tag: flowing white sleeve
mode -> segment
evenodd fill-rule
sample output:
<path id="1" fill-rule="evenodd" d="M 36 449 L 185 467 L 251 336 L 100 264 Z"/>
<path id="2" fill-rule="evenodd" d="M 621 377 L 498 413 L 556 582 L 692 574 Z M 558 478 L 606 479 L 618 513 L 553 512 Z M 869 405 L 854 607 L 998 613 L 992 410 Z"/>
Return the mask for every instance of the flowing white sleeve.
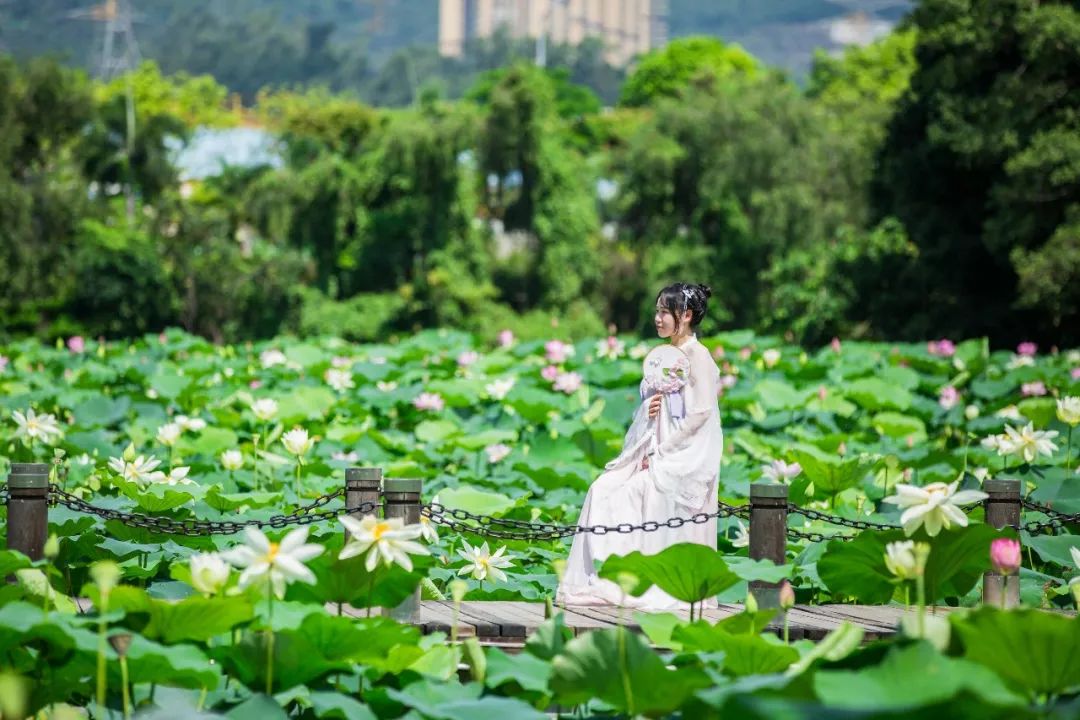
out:
<path id="1" fill-rule="evenodd" d="M 691 362 L 690 381 L 683 390 L 685 401 L 685 416 L 679 423 L 667 423 L 668 427 L 676 425 L 671 432 L 661 434 L 658 451 L 662 455 L 676 452 L 687 447 L 713 417 L 717 408 L 717 396 L 719 388 L 719 370 L 703 346 L 697 345 L 690 357 Z"/>

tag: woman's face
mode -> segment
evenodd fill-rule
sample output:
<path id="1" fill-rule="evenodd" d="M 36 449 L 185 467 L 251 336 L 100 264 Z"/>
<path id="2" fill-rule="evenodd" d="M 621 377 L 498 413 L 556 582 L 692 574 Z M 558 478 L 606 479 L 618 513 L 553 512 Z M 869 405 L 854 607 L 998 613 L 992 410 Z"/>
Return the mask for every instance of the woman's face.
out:
<path id="1" fill-rule="evenodd" d="M 664 307 L 658 302 L 656 307 L 656 311 L 654 317 L 654 323 L 659 337 L 666 339 L 676 335 L 676 317 L 671 311 Z M 688 311 L 684 315 L 684 319 L 680 327 L 680 332 L 685 333 L 692 317 L 692 312 Z"/>

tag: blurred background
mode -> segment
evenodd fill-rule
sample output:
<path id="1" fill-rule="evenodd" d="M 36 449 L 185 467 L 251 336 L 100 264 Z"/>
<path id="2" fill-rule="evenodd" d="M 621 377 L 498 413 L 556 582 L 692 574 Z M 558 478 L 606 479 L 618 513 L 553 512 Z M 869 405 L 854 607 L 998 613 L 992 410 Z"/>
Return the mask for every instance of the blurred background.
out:
<path id="1" fill-rule="evenodd" d="M 1020 0 L 292 0 L 0 0 L 0 341 L 21 337 L 129 337 L 177 326 L 217 341 L 331 333 L 359 342 L 441 325 L 492 337 L 505 328 L 524 338 L 649 331 L 655 292 L 670 281 L 706 282 L 715 290 L 706 330 L 749 328 L 813 346 L 838 337 L 902 340 L 988 336 L 996 347 L 1031 339 L 1048 347 L 1080 341 L 1080 11 L 1075 2 Z"/>

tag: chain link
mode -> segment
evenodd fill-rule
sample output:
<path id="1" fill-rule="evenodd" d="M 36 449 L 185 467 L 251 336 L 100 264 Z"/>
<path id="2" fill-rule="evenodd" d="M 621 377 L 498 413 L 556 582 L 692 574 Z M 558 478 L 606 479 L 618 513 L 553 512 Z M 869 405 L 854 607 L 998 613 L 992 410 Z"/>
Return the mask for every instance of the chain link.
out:
<path id="1" fill-rule="evenodd" d="M 313 502 L 285 515 L 277 515 L 263 520 L 229 521 L 212 521 L 193 519 L 178 520 L 166 517 L 152 516 L 141 513 L 130 513 L 95 506 L 65 491 L 54 484 L 50 486 L 50 503 L 63 505 L 74 511 L 90 514 L 106 520 L 115 520 L 129 527 L 143 528 L 174 535 L 201 536 L 234 534 L 248 527 L 281 529 L 293 525 L 307 525 L 335 519 L 342 514 L 341 510 L 313 512 L 345 494 L 343 488 L 320 497 Z M 357 508 L 351 509 L 350 513 L 373 513 L 378 507 L 378 503 L 365 503 Z"/>
<path id="2" fill-rule="evenodd" d="M 636 531 L 653 532 L 663 528 L 678 528 L 690 523 L 703 524 L 714 518 L 737 516 L 745 517 L 748 513 L 749 506 L 734 506 L 720 503 L 718 511 L 711 513 L 698 513 L 690 517 L 674 517 L 664 521 L 646 521 L 640 524 L 623 523 L 615 526 L 600 525 L 586 526 L 536 523 L 476 514 L 464 510 L 447 508 L 437 503 L 423 505 L 422 514 L 434 524 L 444 526 L 460 532 L 469 532 L 494 538 L 528 540 L 556 540 L 584 533 L 604 536 L 609 533 L 628 534 Z M 507 530 L 494 529 L 493 524 L 513 529 Z M 473 521 L 476 525 L 460 521 Z"/>
<path id="3" fill-rule="evenodd" d="M 1046 520 L 1032 521 L 1022 525 L 1021 529 L 1031 534 L 1037 534 L 1047 530 L 1054 532 L 1066 530 L 1066 525 L 1080 523 L 1080 513 L 1066 514 L 1058 511 L 1048 506 L 1024 499 L 1022 505 L 1024 509 L 1048 515 Z"/>
<path id="4" fill-rule="evenodd" d="M 812 542 L 824 542 L 837 539 L 845 541 L 851 540 L 856 536 L 852 534 L 839 534 L 828 535 L 823 533 L 802 531 L 792 528 L 787 528 L 786 534 L 789 539 L 799 539 L 808 540 Z"/>
<path id="5" fill-rule="evenodd" d="M 850 519 L 814 510 L 799 507 L 792 503 L 788 504 L 788 513 L 792 515 L 801 515 L 811 521 L 816 520 L 845 527 L 862 530 L 880 530 L 898 529 L 900 525 L 873 522 L 873 521 Z"/>

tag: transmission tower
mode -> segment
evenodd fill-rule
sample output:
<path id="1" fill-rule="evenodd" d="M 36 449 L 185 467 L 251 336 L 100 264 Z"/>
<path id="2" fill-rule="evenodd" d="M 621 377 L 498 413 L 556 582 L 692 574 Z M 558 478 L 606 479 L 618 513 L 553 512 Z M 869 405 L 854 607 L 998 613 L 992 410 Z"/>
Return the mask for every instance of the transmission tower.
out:
<path id="1" fill-rule="evenodd" d="M 134 16 L 129 0 L 106 0 L 101 4 L 70 13 L 68 18 L 86 20 L 103 24 L 104 29 L 101 47 L 96 62 L 92 63 L 96 75 L 103 81 L 108 81 L 134 70 L 142 60 L 134 30 Z"/>

